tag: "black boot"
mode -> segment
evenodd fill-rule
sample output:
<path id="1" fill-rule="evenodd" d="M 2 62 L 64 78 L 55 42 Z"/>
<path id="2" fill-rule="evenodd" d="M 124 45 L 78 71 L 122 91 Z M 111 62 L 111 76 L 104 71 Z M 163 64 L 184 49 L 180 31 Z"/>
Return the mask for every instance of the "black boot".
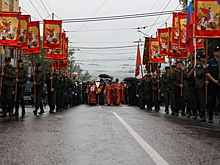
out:
<path id="1" fill-rule="evenodd" d="M 175 115 L 175 110 L 172 106 L 171 108 L 171 112 L 172 110 L 171 115 Z"/>
<path id="2" fill-rule="evenodd" d="M 186 116 L 185 110 L 185 106 L 184 108 L 182 108 L 181 116 L 182 114 L 182 116 Z"/>
<path id="3" fill-rule="evenodd" d="M 16 106 L 15 109 L 15 114 L 14 112 L 13 116 L 19 116 L 19 111 L 18 113 L 19 107 L 20 106 Z"/>
<path id="4" fill-rule="evenodd" d="M 22 116 L 25 116 L 25 107 L 26 106 L 22 105 Z"/>
<path id="5" fill-rule="evenodd" d="M 54 111 L 55 107 L 53 106 L 51 106 L 50 109 L 49 113 L 54 113 Z"/>
<path id="6" fill-rule="evenodd" d="M 193 114 L 192 119 L 197 119 L 197 110 L 196 109 L 192 109 Z"/>
<path id="7" fill-rule="evenodd" d="M 166 114 L 169 114 L 169 109 L 167 105 L 165 109 Z"/>
<path id="8" fill-rule="evenodd" d="M 205 111 L 204 111 L 202 112 L 201 113 L 201 120 L 204 122 L 206 122 L 206 118 Z"/>
<path id="9" fill-rule="evenodd" d="M 2 108 L 2 115 L 0 117 L 2 118 L 6 117 L 6 108 Z"/>
<path id="10" fill-rule="evenodd" d="M 34 111 L 33 110 L 34 115 L 37 115 L 37 110 L 38 112 L 39 107 L 36 107 Z"/>
<path id="11" fill-rule="evenodd" d="M 175 116 L 179 116 L 179 111 L 176 107 L 175 110 Z"/>
<path id="12" fill-rule="evenodd" d="M 12 117 L 13 113 L 13 110 L 11 105 L 8 105 L 9 117 Z"/>
<path id="13" fill-rule="evenodd" d="M 190 118 L 191 114 L 192 116 L 191 110 L 192 112 L 191 108 L 187 107 L 186 114 L 187 114 L 187 118 Z"/>
<path id="14" fill-rule="evenodd" d="M 40 110 L 42 110 L 37 114 L 41 114 L 41 116 L 44 112 L 43 105 L 40 106 Z"/>

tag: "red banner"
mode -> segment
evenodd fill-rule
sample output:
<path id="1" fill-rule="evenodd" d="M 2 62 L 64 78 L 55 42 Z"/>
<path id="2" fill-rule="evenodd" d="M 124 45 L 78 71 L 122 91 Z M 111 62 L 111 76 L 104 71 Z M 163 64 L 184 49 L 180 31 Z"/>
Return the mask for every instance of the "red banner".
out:
<path id="1" fill-rule="evenodd" d="M 172 45 L 179 45 L 179 28 L 178 17 L 178 13 L 173 13 L 173 17 L 172 20 L 173 18 L 172 23 L 172 35 L 171 33 L 172 41 L 171 39 Z"/>
<path id="2" fill-rule="evenodd" d="M 2 12 L 1 10 L 0 15 L 0 45 L 5 46 L 17 46 L 18 40 L 18 30 L 20 21 L 20 17 L 21 13 L 19 12 Z"/>
<path id="3" fill-rule="evenodd" d="M 178 13 L 178 17 L 179 29 L 179 49 L 184 50 L 186 49 L 186 30 L 187 22 L 186 24 L 187 13 Z"/>
<path id="4" fill-rule="evenodd" d="M 184 58 L 184 59 L 188 58 L 187 52 L 185 50 L 181 50 L 179 49 L 179 45 L 177 45 L 173 44 L 172 39 L 170 38 L 169 48 L 168 52 L 169 50 L 168 58 Z M 170 27 L 170 33 L 171 33 L 172 33 L 173 29 L 172 31 Z M 169 35 L 171 38 L 172 36 L 171 34 Z"/>
<path id="5" fill-rule="evenodd" d="M 198 38 L 196 38 L 196 49 L 205 49 L 204 44 L 204 39 Z"/>
<path id="6" fill-rule="evenodd" d="M 18 43 L 16 47 L 12 46 L 9 47 L 9 49 L 27 49 L 27 44 L 28 32 L 27 34 L 28 29 L 28 25 L 30 21 L 30 15 L 21 15 L 20 18 L 20 23 L 18 31 Z"/>
<path id="7" fill-rule="evenodd" d="M 28 39 L 27 43 L 28 45 L 28 49 L 24 49 L 23 52 L 23 54 L 30 54 L 41 53 L 42 51 L 40 45 L 40 31 L 39 27 L 40 29 L 39 21 L 32 21 L 34 22 L 30 22 L 28 26 Z"/>
<path id="8" fill-rule="evenodd" d="M 153 63 L 165 63 L 165 57 L 161 56 L 160 53 L 159 42 L 158 38 L 150 38 L 150 62 Z"/>
<path id="9" fill-rule="evenodd" d="M 63 69 L 68 67 L 68 61 L 54 61 L 56 62 L 52 65 L 56 68 L 59 69 Z"/>
<path id="10" fill-rule="evenodd" d="M 166 56 L 168 55 L 169 43 L 169 35 L 170 31 L 169 33 L 169 28 L 165 28 L 163 29 L 158 29 L 158 37 L 159 41 L 160 53 L 161 56 Z"/>
<path id="11" fill-rule="evenodd" d="M 62 35 L 61 37 L 62 29 L 62 20 L 44 20 L 44 25 L 43 42 L 43 48 L 54 49 L 61 49 L 61 39 Z"/>
<path id="12" fill-rule="evenodd" d="M 219 38 L 220 36 L 219 18 L 220 10 L 220 2 L 215 0 L 195 0 L 194 2 L 195 10 L 194 8 L 195 14 L 195 38 Z"/>
<path id="13" fill-rule="evenodd" d="M 46 49 L 46 57 L 47 59 L 51 59 L 55 60 L 64 59 L 66 57 L 65 52 L 66 54 L 65 49 L 65 40 L 66 36 L 65 38 L 65 33 L 62 33 L 61 45 L 61 49 Z"/>

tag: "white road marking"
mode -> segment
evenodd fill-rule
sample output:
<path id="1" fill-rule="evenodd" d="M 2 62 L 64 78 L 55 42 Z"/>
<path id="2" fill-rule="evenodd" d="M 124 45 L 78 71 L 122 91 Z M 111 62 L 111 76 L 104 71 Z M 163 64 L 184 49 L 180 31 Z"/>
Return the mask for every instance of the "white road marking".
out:
<path id="1" fill-rule="evenodd" d="M 153 148 L 145 141 L 127 124 L 117 113 L 113 112 L 113 113 L 124 126 L 130 133 L 134 138 L 141 146 L 146 152 L 153 160 L 157 165 L 169 165 Z"/>

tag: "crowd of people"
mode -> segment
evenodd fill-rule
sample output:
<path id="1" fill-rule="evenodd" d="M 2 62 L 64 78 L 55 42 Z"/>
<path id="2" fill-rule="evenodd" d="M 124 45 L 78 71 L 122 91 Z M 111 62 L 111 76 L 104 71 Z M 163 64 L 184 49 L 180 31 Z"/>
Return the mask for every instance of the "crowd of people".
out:
<path id="1" fill-rule="evenodd" d="M 161 71 L 157 70 L 155 74 L 149 72 L 140 80 L 123 82 L 119 83 L 119 79 L 114 80 L 101 78 L 99 83 L 95 81 L 81 82 L 75 82 L 75 80 L 68 77 L 62 69 L 57 69 L 50 65 L 50 72 L 46 74 L 42 72 L 42 65 L 37 62 L 35 71 L 32 73 L 30 81 L 34 84 L 34 91 L 35 108 L 33 112 L 35 115 L 44 113 L 44 107 L 42 103 L 42 98 L 48 97 L 49 113 L 55 113 L 79 104 L 87 104 L 91 106 L 107 104 L 109 106 L 113 105 L 118 106 L 121 104 L 127 104 L 137 106 L 152 112 L 153 107 L 156 112 L 159 112 L 161 105 L 165 106 L 165 112 L 172 115 L 179 116 L 179 112 L 180 114 L 196 120 L 199 115 L 203 122 L 205 122 L 208 114 L 208 122 L 213 124 L 213 112 L 218 113 L 219 109 L 220 89 L 218 62 L 220 55 L 220 48 L 215 48 L 213 51 L 214 58 L 207 63 L 204 55 L 196 58 L 196 62 L 192 57 L 189 66 L 184 68 L 184 63 L 181 61 L 177 61 L 176 64 L 171 67 L 165 67 L 165 71 L 161 76 Z M 18 68 L 15 68 L 10 65 L 11 61 L 10 57 L 6 57 L 5 62 L 4 71 L 1 71 L 2 80 L 1 93 L 1 99 L 2 113 L 1 117 L 6 117 L 7 111 L 10 116 L 19 116 L 19 103 L 21 106 L 21 115 L 25 117 L 24 91 L 27 81 L 27 72 L 23 67 L 23 61 L 18 59 Z M 46 83 L 47 90 L 43 87 Z"/>

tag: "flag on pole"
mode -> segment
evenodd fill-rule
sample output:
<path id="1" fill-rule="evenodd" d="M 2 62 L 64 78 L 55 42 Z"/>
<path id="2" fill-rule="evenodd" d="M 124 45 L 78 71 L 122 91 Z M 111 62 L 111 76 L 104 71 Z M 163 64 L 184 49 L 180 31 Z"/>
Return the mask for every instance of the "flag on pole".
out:
<path id="1" fill-rule="evenodd" d="M 136 62 L 136 66 L 135 77 L 136 77 L 140 74 L 141 64 L 142 66 L 141 61 L 140 48 L 140 47 L 138 44 L 137 53 Z"/>
<path id="2" fill-rule="evenodd" d="M 185 50 L 186 48 L 186 28 L 187 24 L 186 21 L 187 23 L 186 17 L 187 19 L 187 13 L 178 13 L 178 17 L 179 29 L 179 49 L 181 50 Z"/>
<path id="3" fill-rule="evenodd" d="M 150 38 L 150 63 L 165 63 L 165 57 L 160 55 L 159 41 L 158 38 Z"/>
<path id="4" fill-rule="evenodd" d="M 194 16 L 193 5 L 192 0 L 188 0 L 187 13 L 187 19 L 186 34 L 186 46 L 187 52 L 191 54 L 192 55 L 194 55 L 194 49 L 195 45 L 193 44 L 195 44 L 193 39 L 194 37 Z"/>

